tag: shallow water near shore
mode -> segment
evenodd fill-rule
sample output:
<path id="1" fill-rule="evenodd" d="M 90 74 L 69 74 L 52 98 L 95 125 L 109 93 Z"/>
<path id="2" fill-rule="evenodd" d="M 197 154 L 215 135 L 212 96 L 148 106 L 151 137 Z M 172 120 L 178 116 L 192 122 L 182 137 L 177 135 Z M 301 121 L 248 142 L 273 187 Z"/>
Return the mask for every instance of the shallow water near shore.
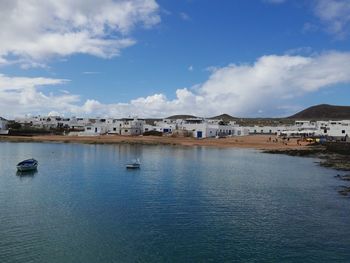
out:
<path id="1" fill-rule="evenodd" d="M 255 150 L 196 147 L 145 146 L 137 145 L 94 145 L 51 143 L 10 143 L 2 142 L 0 148 L 0 262 L 213 262 L 348 262 L 350 255 L 350 199 L 339 195 L 335 189 L 340 184 L 346 184 L 334 178 L 336 171 L 324 168 L 315 163 L 317 159 L 265 154 Z M 34 174 L 18 175 L 14 166 L 20 161 L 32 157 L 39 161 L 38 171 Z M 124 164 L 135 158 L 141 158 L 141 170 L 127 171 Z"/>

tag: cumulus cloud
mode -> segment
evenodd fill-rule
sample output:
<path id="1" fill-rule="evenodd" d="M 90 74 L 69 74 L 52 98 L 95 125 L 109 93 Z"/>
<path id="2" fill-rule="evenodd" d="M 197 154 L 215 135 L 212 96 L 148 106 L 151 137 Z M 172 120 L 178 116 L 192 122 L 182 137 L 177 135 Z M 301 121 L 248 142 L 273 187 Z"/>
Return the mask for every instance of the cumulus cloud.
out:
<path id="1" fill-rule="evenodd" d="M 292 55 L 269 55 L 258 58 L 253 64 L 231 64 L 212 71 L 207 81 L 190 88 L 177 89 L 175 99 L 168 99 L 165 94 L 156 94 L 134 99 L 126 103 L 107 104 L 91 99 L 81 103 L 79 96 L 63 92 L 56 94 L 48 94 L 42 90 L 46 85 L 55 86 L 64 84 L 68 80 L 41 78 L 19 78 L 0 75 L 0 110 L 5 116 L 40 112 L 44 114 L 52 112 L 69 115 L 85 115 L 119 117 L 133 115 L 137 115 L 141 117 L 162 117 L 174 114 L 184 113 L 202 116 L 210 116 L 222 113 L 227 113 L 238 116 L 256 116 L 260 113 L 278 116 L 295 109 L 295 100 L 303 96 L 337 84 L 350 83 L 350 53 L 344 52 L 329 52 L 310 56 Z"/>
<path id="2" fill-rule="evenodd" d="M 346 0 L 317 0 L 315 4 L 314 9 L 316 16 L 323 22 L 326 27 L 326 30 L 330 33 L 336 36 L 337 38 L 342 39 L 348 36 L 350 28 L 350 1 Z"/>
<path id="3" fill-rule="evenodd" d="M 30 113 L 41 113 L 51 109 L 59 109 L 70 108 L 71 106 L 79 101 L 79 96 L 70 94 L 66 92 L 60 92 L 60 94 L 45 93 L 40 89 L 45 86 L 54 86 L 63 84 L 68 82 L 68 80 L 62 79 L 43 78 L 11 77 L 0 74 L 0 109 L 1 115 L 11 117 L 18 115 L 22 115 Z"/>
<path id="4" fill-rule="evenodd" d="M 0 53 L 0 64 L 8 63 L 11 59 L 16 58 L 22 63 L 29 65 L 43 61 L 52 56 L 67 56 L 79 53 L 92 55 L 104 58 L 108 58 L 119 55 L 121 49 L 132 45 L 136 42 L 128 35 L 136 25 L 140 24 L 147 28 L 159 23 L 158 6 L 155 0 L 77 0 L 73 1 L 67 0 L 34 0 L 30 1 L 14 0 L 6 0 L 0 2 Z"/>

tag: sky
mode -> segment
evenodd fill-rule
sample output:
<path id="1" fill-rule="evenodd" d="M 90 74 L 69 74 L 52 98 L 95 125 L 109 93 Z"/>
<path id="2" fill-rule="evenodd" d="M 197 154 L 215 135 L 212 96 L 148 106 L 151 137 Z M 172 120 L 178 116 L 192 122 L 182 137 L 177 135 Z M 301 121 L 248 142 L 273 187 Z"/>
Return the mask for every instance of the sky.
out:
<path id="1" fill-rule="evenodd" d="M 309 106 L 324 103 L 338 105 L 350 105 L 350 0 L 133 0 L 33 0 L 29 1 L 13 0 L 1 0 L 0 5 L 0 96 L 0 116 L 11 118 L 27 115 L 47 115 L 109 117 L 164 117 L 176 114 L 192 114 L 198 116 L 209 117 L 224 113 L 239 117 L 281 117 L 290 115 Z"/>

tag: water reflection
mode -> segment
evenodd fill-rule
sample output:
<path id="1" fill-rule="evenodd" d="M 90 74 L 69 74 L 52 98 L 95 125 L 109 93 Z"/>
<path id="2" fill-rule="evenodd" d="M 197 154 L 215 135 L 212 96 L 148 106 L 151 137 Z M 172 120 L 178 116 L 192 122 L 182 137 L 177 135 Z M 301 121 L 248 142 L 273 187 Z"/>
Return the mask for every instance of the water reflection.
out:
<path id="1" fill-rule="evenodd" d="M 16 174 L 17 176 L 22 178 L 23 177 L 34 177 L 34 175 L 38 173 L 37 169 L 29 171 L 17 171 Z"/>

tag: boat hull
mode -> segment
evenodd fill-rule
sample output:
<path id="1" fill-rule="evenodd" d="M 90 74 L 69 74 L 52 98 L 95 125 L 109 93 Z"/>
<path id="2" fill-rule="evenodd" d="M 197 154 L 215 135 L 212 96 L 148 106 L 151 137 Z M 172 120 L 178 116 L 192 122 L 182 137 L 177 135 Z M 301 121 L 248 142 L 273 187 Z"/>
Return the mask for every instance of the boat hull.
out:
<path id="1" fill-rule="evenodd" d="M 126 165 L 126 169 L 139 169 L 140 167 L 140 165 L 131 164 L 127 164 L 129 165 Z"/>
<path id="2" fill-rule="evenodd" d="M 36 164 L 37 165 L 29 166 L 17 166 L 17 170 L 21 172 L 24 172 L 36 170 L 38 165 Z"/>
<path id="3" fill-rule="evenodd" d="M 16 166 L 18 171 L 23 172 L 32 171 L 36 170 L 38 166 L 38 162 L 34 159 L 30 159 L 23 161 L 17 164 L 17 166 Z"/>

